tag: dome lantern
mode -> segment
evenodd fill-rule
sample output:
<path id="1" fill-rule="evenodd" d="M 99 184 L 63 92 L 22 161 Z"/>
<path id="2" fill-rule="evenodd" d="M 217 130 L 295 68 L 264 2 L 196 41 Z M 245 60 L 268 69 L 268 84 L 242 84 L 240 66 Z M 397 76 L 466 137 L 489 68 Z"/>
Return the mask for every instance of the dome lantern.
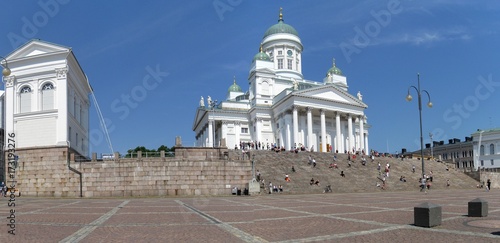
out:
<path id="1" fill-rule="evenodd" d="M 229 87 L 228 92 L 242 92 L 242 90 L 240 86 L 236 84 L 235 75 L 233 78 L 233 84 Z"/>
<path id="2" fill-rule="evenodd" d="M 284 33 L 291 34 L 296 36 L 299 37 L 298 33 L 295 29 L 295 28 L 289 25 L 284 23 L 282 11 L 282 8 L 280 8 L 280 11 L 278 23 L 268 28 L 263 37 L 263 39 L 267 37 L 268 36 L 275 34 Z"/>
<path id="3" fill-rule="evenodd" d="M 341 70 L 337 67 L 336 68 L 335 58 L 333 58 L 333 63 L 332 67 L 328 70 L 326 76 L 337 75 L 344 76 Z"/>
<path id="4" fill-rule="evenodd" d="M 254 56 L 253 61 L 258 60 L 271 61 L 271 60 L 268 54 L 267 54 L 263 52 L 262 43 L 261 44 L 259 49 L 259 53 L 258 53 Z"/>

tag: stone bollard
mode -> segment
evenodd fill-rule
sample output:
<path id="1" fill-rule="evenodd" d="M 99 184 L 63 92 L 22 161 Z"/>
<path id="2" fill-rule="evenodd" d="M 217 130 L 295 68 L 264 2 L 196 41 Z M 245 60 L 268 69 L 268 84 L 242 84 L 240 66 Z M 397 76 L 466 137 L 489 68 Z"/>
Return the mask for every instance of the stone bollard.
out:
<path id="1" fill-rule="evenodd" d="M 426 202 L 414 207 L 414 222 L 415 226 L 428 227 L 432 227 L 437 226 L 441 224 L 442 216 L 442 209 L 440 205 L 437 205 L 432 203 Z"/>
<path id="2" fill-rule="evenodd" d="M 486 217 L 488 213 L 488 202 L 480 198 L 477 198 L 469 202 L 468 203 L 468 216 L 471 217 Z"/>

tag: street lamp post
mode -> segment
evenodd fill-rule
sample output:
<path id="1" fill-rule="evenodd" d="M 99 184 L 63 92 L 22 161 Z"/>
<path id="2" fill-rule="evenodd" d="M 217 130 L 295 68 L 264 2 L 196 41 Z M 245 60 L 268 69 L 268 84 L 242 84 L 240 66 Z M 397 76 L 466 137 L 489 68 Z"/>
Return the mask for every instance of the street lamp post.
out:
<path id="1" fill-rule="evenodd" d="M 411 85 L 408 89 L 408 93 L 406 97 L 407 102 L 412 100 L 412 96 L 410 94 L 410 89 L 413 88 L 416 90 L 418 97 L 419 120 L 420 126 L 420 145 L 421 151 L 420 149 L 421 154 L 422 170 L 422 178 L 426 177 L 425 176 L 424 160 L 423 149 L 423 143 L 422 122 L 422 105 L 421 96 L 422 92 L 426 93 L 428 97 L 429 102 L 428 100 L 427 106 L 431 109 L 433 105 L 431 101 L 430 94 L 425 90 L 421 90 L 420 86 L 419 73 L 417 73 L 417 77 L 418 87 L 412 86 Z M 424 190 L 425 192 L 425 187 Z"/>
<path id="2" fill-rule="evenodd" d="M 255 168 L 255 154 L 252 154 L 252 176 L 253 180 L 251 181 L 256 181 Z"/>
<path id="3" fill-rule="evenodd" d="M 2 58 L 5 64 L 1 63 L 0 64 L 3 68 L 2 73 L 3 77 L 6 77 L 10 75 L 11 74 L 11 70 L 8 67 L 8 63 L 6 59 L 4 57 L 0 56 L 1 60 Z M 4 163 L 5 162 L 5 158 L 3 148 L 0 152 L 0 163 Z M 2 176 L 0 176 L 0 179 L 5 180 L 5 179 L 2 174 Z M 16 164 L 17 166 L 17 161 Z"/>
<path id="4" fill-rule="evenodd" d="M 481 147 L 480 149 L 481 145 L 482 135 L 484 131 L 485 130 L 481 130 L 479 133 L 479 137 L 478 146 L 476 152 L 478 171 L 480 167 L 480 161 L 481 151 Z M 481 166 L 483 166 L 482 164 Z"/>
<path id="5" fill-rule="evenodd" d="M 433 134 L 431 133 L 429 133 L 430 138 L 431 142 L 430 146 L 431 154 L 431 159 L 434 160 L 433 155 Z"/>

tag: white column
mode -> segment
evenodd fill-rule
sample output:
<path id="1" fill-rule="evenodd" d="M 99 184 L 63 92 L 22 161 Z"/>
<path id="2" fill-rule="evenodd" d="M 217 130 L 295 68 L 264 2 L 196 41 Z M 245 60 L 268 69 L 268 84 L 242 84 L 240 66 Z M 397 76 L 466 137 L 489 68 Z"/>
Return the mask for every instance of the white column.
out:
<path id="1" fill-rule="evenodd" d="M 56 79 L 57 90 L 54 94 L 56 99 L 57 105 L 58 110 L 63 111 L 68 111 L 68 83 L 67 74 L 68 70 L 65 66 L 65 68 L 56 69 L 54 74 Z M 57 125 L 58 129 L 56 130 L 58 131 L 56 136 L 57 144 L 62 145 L 67 145 L 67 143 L 69 136 L 68 132 L 69 128 L 68 118 L 68 112 L 58 112 Z M 76 115 L 79 111 L 75 110 L 74 112 Z M 72 129 L 76 132 L 76 127 Z M 74 146 L 77 144 L 72 144 L 69 146 Z"/>
<path id="2" fill-rule="evenodd" d="M 313 143 L 312 138 L 312 109 L 311 107 L 307 107 L 307 133 L 308 131 L 307 138 L 307 149 L 310 149 Z"/>
<path id="3" fill-rule="evenodd" d="M 223 121 L 222 123 L 221 130 L 221 142 L 223 138 L 224 139 L 226 140 L 225 143 L 226 141 L 226 146 L 229 147 L 227 143 L 227 121 Z"/>
<path id="4" fill-rule="evenodd" d="M 299 143 L 302 143 L 305 147 L 306 143 L 306 132 L 305 134 L 306 126 L 306 115 L 305 117 L 302 111 L 299 118 L 300 120 L 300 131 L 301 137 Z"/>
<path id="5" fill-rule="evenodd" d="M 3 118 L 5 122 L 4 126 L 5 126 L 4 140 L 5 148 L 10 149 L 6 146 L 9 144 L 7 139 L 11 138 L 7 135 L 15 132 L 14 123 L 14 119 L 15 107 L 14 107 L 16 96 L 15 88 L 16 78 L 14 75 L 9 75 L 11 76 L 3 77 L 3 81 L 5 82 L 5 93 L 3 103 L 4 101 L 5 111 Z M 67 134 L 67 131 L 64 133 Z"/>
<path id="6" fill-rule="evenodd" d="M 236 140 L 235 142 L 238 146 L 238 148 L 240 148 L 239 145 L 240 145 L 240 135 L 241 131 L 240 122 L 236 122 L 234 123 L 235 131 L 235 140 Z"/>
<path id="7" fill-rule="evenodd" d="M 290 130 L 291 123 L 291 119 L 290 114 L 286 114 L 285 117 L 284 122 L 285 120 L 286 136 L 286 142 L 285 147 L 287 150 L 291 150 L 291 128 Z"/>
<path id="8" fill-rule="evenodd" d="M 351 151 L 354 146 L 355 142 L 353 136 L 352 118 L 351 114 L 348 114 L 348 139 L 349 141 L 347 149 L 349 151 Z"/>
<path id="9" fill-rule="evenodd" d="M 283 132 L 285 128 L 284 129 L 283 115 L 280 115 L 279 118 L 278 122 L 279 126 L 279 143 L 277 143 L 277 146 L 282 147 L 280 146 L 284 146 L 285 143 L 284 140 Z"/>
<path id="10" fill-rule="evenodd" d="M 368 134 L 365 134 L 365 150 L 368 155 L 370 153 L 368 145 Z"/>
<path id="11" fill-rule="evenodd" d="M 214 146 L 214 142 L 213 131 L 214 131 L 213 124 L 214 121 L 213 120 L 209 120 L 208 123 L 208 147 L 212 147 Z"/>
<path id="12" fill-rule="evenodd" d="M 341 133 L 340 128 L 341 130 L 340 121 L 340 113 L 338 112 L 336 112 L 336 122 L 335 120 L 336 126 L 336 145 L 335 150 L 338 150 L 339 152 L 343 151 L 341 149 L 341 144 L 342 142 L 341 137 Z"/>
<path id="13" fill-rule="evenodd" d="M 205 126 L 204 125 L 202 132 L 202 147 L 208 147 L 207 140 L 206 131 L 207 127 Z"/>
<path id="14" fill-rule="evenodd" d="M 260 123 L 261 125 L 261 119 L 257 118 L 255 118 L 255 125 L 256 129 L 255 131 L 254 142 L 257 142 L 261 140 L 261 128 Z"/>
<path id="15" fill-rule="evenodd" d="M 298 107 L 297 106 L 293 106 L 292 111 L 293 109 L 293 142 L 294 146 L 298 146 L 299 141 L 298 136 L 299 132 L 298 131 L 298 111 L 297 112 Z"/>
<path id="16" fill-rule="evenodd" d="M 359 117 L 360 134 L 360 149 L 363 150 L 364 150 L 364 140 L 365 142 L 364 137 L 364 117 L 363 115 Z"/>
<path id="17" fill-rule="evenodd" d="M 322 152 L 326 152 L 327 151 L 326 146 L 326 127 L 325 116 L 325 112 L 322 108 L 320 111 L 321 127 L 321 150 Z"/>

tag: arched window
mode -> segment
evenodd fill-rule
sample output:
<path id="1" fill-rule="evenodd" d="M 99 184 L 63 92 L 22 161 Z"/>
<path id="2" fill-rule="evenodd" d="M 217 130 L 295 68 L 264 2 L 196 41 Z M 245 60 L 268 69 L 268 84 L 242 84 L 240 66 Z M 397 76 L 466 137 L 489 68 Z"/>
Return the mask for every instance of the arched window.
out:
<path id="1" fill-rule="evenodd" d="M 25 86 L 21 88 L 20 93 L 20 113 L 29 112 L 31 111 L 31 89 L 29 86 Z"/>
<path id="2" fill-rule="evenodd" d="M 42 110 L 49 110 L 54 109 L 54 87 L 52 83 L 47 83 L 42 86 Z"/>
<path id="3" fill-rule="evenodd" d="M 490 144 L 490 155 L 496 154 L 495 153 L 495 148 L 494 144 Z"/>
<path id="4" fill-rule="evenodd" d="M 481 156 L 484 155 L 484 151 L 485 153 L 484 149 L 484 145 L 481 145 L 480 148 L 480 154 Z"/>

